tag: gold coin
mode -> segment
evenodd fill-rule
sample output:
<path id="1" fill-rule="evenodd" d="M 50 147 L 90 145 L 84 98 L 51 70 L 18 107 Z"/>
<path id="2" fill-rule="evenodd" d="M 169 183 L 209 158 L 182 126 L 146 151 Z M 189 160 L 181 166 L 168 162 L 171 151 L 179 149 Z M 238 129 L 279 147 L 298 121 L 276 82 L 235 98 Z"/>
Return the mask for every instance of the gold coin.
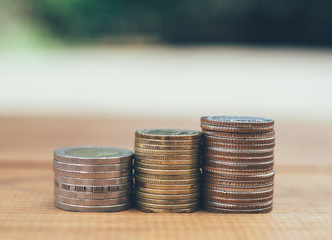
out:
<path id="1" fill-rule="evenodd" d="M 183 194 L 189 194 L 193 193 L 200 192 L 200 188 L 198 187 L 194 189 L 179 189 L 181 190 L 173 189 L 166 189 L 168 190 L 162 189 L 158 189 L 143 187 L 139 185 L 136 185 L 135 188 L 137 191 L 154 194 L 172 195 Z"/>
<path id="2" fill-rule="evenodd" d="M 183 204 L 160 204 L 148 203 L 137 200 L 136 199 L 135 204 L 139 206 L 151 208 L 158 209 L 166 209 L 170 210 L 175 209 L 183 209 L 196 208 L 198 207 L 200 203 L 198 202 L 189 203 Z"/>
<path id="3" fill-rule="evenodd" d="M 150 179 L 163 180 L 169 180 L 176 181 L 189 180 L 198 179 L 202 176 L 201 175 L 200 173 L 193 174 L 179 175 L 173 175 L 155 174 L 144 173 L 137 171 L 135 171 L 135 176 L 138 177 L 138 176 Z"/>
<path id="4" fill-rule="evenodd" d="M 161 145 L 178 145 L 176 146 L 183 145 L 195 145 L 200 144 L 201 140 L 202 139 L 196 138 L 198 139 L 186 140 L 159 140 L 142 138 L 136 137 L 135 140 L 135 142 L 144 144 Z"/>
<path id="5" fill-rule="evenodd" d="M 156 209 L 152 208 L 144 207 L 137 205 L 136 208 L 137 209 L 144 212 L 151 213 L 191 213 L 199 210 L 199 207 L 184 209 Z"/>
<path id="6" fill-rule="evenodd" d="M 145 164 L 160 165 L 199 165 L 201 159 L 183 160 L 162 160 L 148 159 L 137 157 L 135 159 L 136 164 L 138 162 Z"/>
<path id="7" fill-rule="evenodd" d="M 186 130 L 176 129 L 145 129 L 141 130 L 137 130 L 135 133 L 135 136 L 141 138 L 153 139 L 158 140 L 156 139 L 163 140 L 185 140 L 198 139 L 201 137 L 201 133 L 197 131 Z"/>
<path id="8" fill-rule="evenodd" d="M 188 160 L 199 159 L 201 158 L 200 153 L 191 154 L 177 155 L 157 155 L 144 153 L 138 152 L 135 153 L 135 158 L 142 158 L 160 160 Z"/>
<path id="9" fill-rule="evenodd" d="M 140 167 L 148 169 L 165 170 L 178 170 L 195 169 L 199 169 L 199 164 L 183 165 L 159 165 L 151 164 L 141 163 L 140 161 L 136 161 L 135 164 L 136 167 Z"/>
<path id="10" fill-rule="evenodd" d="M 164 200 L 179 200 L 188 199 L 192 199 L 196 198 L 199 199 L 200 193 L 201 192 L 197 192 L 188 194 L 155 194 L 144 192 L 142 192 L 138 190 L 136 190 L 135 193 L 135 195 L 140 197 L 143 198 L 155 199 Z"/>
<path id="11" fill-rule="evenodd" d="M 187 150 L 198 149 L 202 146 L 200 144 L 192 145 L 155 145 L 147 144 L 136 142 L 135 143 L 135 147 L 146 149 L 157 150 L 170 150 L 174 151 L 179 150 Z"/>
<path id="12" fill-rule="evenodd" d="M 200 177 L 193 178 L 189 179 L 185 179 L 169 180 L 155 179 L 142 177 L 138 174 L 136 174 L 135 177 L 136 182 L 141 182 L 151 184 L 170 185 L 174 186 L 177 185 L 181 185 L 196 184 L 200 183 L 201 179 Z"/>
<path id="13" fill-rule="evenodd" d="M 137 154 L 138 156 L 139 153 L 155 155 L 190 155 L 199 154 L 201 150 L 199 148 L 195 149 L 185 150 L 159 150 L 140 148 L 135 146 L 134 148 L 135 150 L 135 154 Z"/>
<path id="14" fill-rule="evenodd" d="M 155 199 L 143 198 L 139 196 L 135 195 L 136 200 L 147 203 L 158 204 L 183 204 L 196 202 L 201 199 L 196 198 L 183 199 L 179 199 L 175 200 L 169 199 L 164 200 L 162 199 Z"/>
<path id="15" fill-rule="evenodd" d="M 197 176 L 200 172 L 201 171 L 197 168 L 188 169 L 182 170 L 167 170 L 149 169 L 137 166 L 135 166 L 135 172 L 139 172 L 148 174 L 163 175 L 182 175 L 197 174 Z"/>
<path id="16" fill-rule="evenodd" d="M 148 183 L 137 181 L 136 182 L 136 186 L 140 186 L 140 187 L 156 189 L 171 190 L 191 190 L 189 189 L 195 190 L 199 189 L 201 185 L 200 183 L 189 184 L 183 185 L 175 185 L 155 184 Z"/>

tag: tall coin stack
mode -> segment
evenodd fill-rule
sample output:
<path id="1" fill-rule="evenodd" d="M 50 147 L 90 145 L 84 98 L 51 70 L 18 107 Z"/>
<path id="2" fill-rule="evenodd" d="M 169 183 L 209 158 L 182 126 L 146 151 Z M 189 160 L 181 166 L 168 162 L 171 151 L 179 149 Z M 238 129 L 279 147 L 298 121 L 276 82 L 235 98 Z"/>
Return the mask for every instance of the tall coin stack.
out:
<path id="1" fill-rule="evenodd" d="M 274 121 L 270 119 L 250 117 L 216 116 L 201 117 L 201 126 L 204 138 L 203 169 L 203 207 L 207 210 L 212 212 L 227 213 L 266 213 L 272 210 L 274 175 L 273 167 L 274 163 L 274 150 L 275 142 Z"/>
<path id="2" fill-rule="evenodd" d="M 132 177 L 132 168 L 133 152 L 125 149 L 105 147 L 74 147 L 59 149 L 54 152 L 54 202 L 55 206 L 61 209 L 71 211 L 112 212 L 125 210 L 131 207 L 132 203 L 132 194 L 133 190 Z"/>
<path id="3" fill-rule="evenodd" d="M 201 157 L 200 153 L 201 141 L 201 133 L 197 131 L 170 129 L 146 129 L 136 131 L 135 146 L 135 158 L 134 162 L 135 176 L 135 200 L 136 208 L 142 211 L 149 212 L 193 212 L 199 209 L 200 203 L 200 184 L 201 180 L 200 165 Z"/>

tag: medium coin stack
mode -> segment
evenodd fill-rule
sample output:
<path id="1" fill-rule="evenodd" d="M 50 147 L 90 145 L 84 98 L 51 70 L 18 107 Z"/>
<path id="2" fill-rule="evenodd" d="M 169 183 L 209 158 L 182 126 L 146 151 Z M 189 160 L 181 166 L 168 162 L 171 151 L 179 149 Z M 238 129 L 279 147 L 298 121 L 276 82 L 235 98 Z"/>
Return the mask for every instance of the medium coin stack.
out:
<path id="1" fill-rule="evenodd" d="M 272 205 L 274 178 L 274 173 L 273 169 L 274 161 L 274 150 L 275 142 L 274 121 L 271 119 L 251 117 L 217 116 L 207 116 L 201 118 L 201 125 L 204 140 L 203 161 L 203 206 L 207 211 L 222 213 L 266 213 L 272 211 Z"/>
<path id="2" fill-rule="evenodd" d="M 69 148 L 58 149 L 54 153 L 54 202 L 55 206 L 61 209 L 71 211 L 112 212 L 125 210 L 131 207 L 132 203 L 133 184 L 132 183 L 132 168 L 133 152 L 125 149 L 106 147 L 73 147 Z"/>
<path id="3" fill-rule="evenodd" d="M 193 212 L 199 209 L 200 203 L 200 187 L 201 177 L 200 166 L 201 156 L 200 152 L 201 146 L 201 133 L 197 131 L 170 129 L 146 129 L 136 131 L 134 168 L 135 172 L 135 203 L 138 210 L 149 212 L 175 212 L 179 213 L 186 212 Z"/>

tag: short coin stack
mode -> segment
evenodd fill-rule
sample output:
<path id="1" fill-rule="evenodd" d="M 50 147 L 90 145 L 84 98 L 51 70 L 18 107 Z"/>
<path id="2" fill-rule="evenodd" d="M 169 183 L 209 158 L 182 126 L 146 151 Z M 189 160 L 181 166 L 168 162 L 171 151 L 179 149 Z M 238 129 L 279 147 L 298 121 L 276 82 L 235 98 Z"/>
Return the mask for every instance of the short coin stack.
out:
<path id="1" fill-rule="evenodd" d="M 135 158 L 134 162 L 135 176 L 135 202 L 137 209 L 147 212 L 193 212 L 199 209 L 200 203 L 200 183 L 201 179 L 200 166 L 201 156 L 200 151 L 201 141 L 201 133 L 197 131 L 170 129 L 147 129 L 136 131 L 135 146 Z"/>
<path id="2" fill-rule="evenodd" d="M 54 190 L 54 202 L 55 206 L 61 209 L 71 211 L 113 212 L 118 211 L 125 210 L 131 207 L 132 203 L 132 194 L 133 190 L 132 183 L 132 168 L 133 152 L 125 149 L 105 147 L 74 147 L 59 149 L 54 152 L 54 178 L 55 183 Z"/>
<path id="3" fill-rule="evenodd" d="M 201 125 L 204 139 L 203 168 L 203 208 L 211 212 L 230 213 L 265 213 L 272 211 L 273 186 L 274 182 L 273 159 L 275 141 L 274 122 L 272 119 L 249 117 L 217 116 L 201 117 Z"/>

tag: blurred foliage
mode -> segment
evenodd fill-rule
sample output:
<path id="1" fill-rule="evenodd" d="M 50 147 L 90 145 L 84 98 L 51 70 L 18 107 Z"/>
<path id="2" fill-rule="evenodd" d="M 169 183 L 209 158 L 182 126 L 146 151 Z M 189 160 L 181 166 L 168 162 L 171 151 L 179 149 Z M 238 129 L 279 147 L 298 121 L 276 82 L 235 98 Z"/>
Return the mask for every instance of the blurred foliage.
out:
<path id="1" fill-rule="evenodd" d="M 12 4 L 20 5 L 25 15 L 42 25 L 49 30 L 62 38 L 69 39 L 92 39 L 122 35 L 140 35 L 155 36 L 161 41 L 171 43 L 212 43 L 216 42 L 239 43 L 268 43 L 332 45 L 332 0 L 291 0 L 204 0 L 176 0 L 162 1 L 142 0 L 138 1 L 128 0 L 6 0 Z"/>

